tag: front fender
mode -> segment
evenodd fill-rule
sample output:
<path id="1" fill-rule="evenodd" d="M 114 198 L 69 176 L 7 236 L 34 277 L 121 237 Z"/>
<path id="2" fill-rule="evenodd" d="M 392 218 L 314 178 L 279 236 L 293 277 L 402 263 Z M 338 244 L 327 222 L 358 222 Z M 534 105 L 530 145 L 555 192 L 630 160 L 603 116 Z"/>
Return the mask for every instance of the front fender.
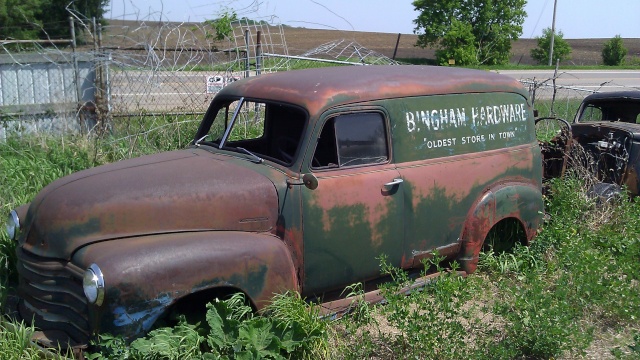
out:
<path id="1" fill-rule="evenodd" d="M 107 332 L 133 338 L 149 330 L 153 324 L 171 305 L 184 296 L 201 291 L 218 287 L 234 287 L 244 292 L 259 309 L 265 306 L 275 293 L 287 290 L 299 290 L 291 255 L 282 241 L 273 235 L 266 233 L 222 232 L 201 232 L 157 235 L 100 242 L 89 245 L 73 254 L 73 263 L 85 268 L 94 262 L 100 267 L 104 276 L 106 295 L 102 306 L 90 306 L 90 320 L 93 332 Z"/>
<path id="2" fill-rule="evenodd" d="M 534 237 L 541 224 L 544 210 L 541 189 L 535 186 L 524 183 L 503 183 L 493 187 L 482 196 L 469 211 L 466 219 L 462 236 L 462 250 L 458 259 L 464 271 L 471 273 L 475 271 L 483 244 L 491 228 L 503 219 L 512 218 L 516 219 L 522 224 L 526 234 L 527 243 Z"/>

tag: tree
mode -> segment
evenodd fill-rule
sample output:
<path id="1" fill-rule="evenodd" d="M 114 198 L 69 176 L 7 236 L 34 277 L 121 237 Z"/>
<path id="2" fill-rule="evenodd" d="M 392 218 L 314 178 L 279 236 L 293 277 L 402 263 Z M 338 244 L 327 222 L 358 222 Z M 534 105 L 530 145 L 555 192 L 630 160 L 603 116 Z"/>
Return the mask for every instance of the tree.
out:
<path id="1" fill-rule="evenodd" d="M 508 63 L 511 49 L 511 41 L 516 40 L 522 33 L 522 25 L 526 16 L 524 9 L 527 0 L 413 0 L 413 6 L 420 14 L 414 22 L 416 26 L 414 32 L 418 35 L 417 46 L 423 47 L 435 47 L 438 63 L 446 63 L 449 59 L 445 56 L 452 56 L 456 64 L 463 65 L 483 64 L 492 65 Z"/>
<path id="2" fill-rule="evenodd" d="M 217 41 L 220 41 L 229 38 L 233 33 L 233 23 L 238 21 L 238 18 L 236 12 L 232 10 L 225 10 L 219 17 L 213 20 L 207 20 L 203 23 L 212 27 L 215 33 L 206 33 L 206 38 L 212 38 Z"/>
<path id="3" fill-rule="evenodd" d="M 537 43 L 537 47 L 530 50 L 530 56 L 540 64 L 548 64 L 550 45 L 552 33 L 551 28 L 544 28 L 542 37 L 536 37 Z M 562 62 L 562 61 L 570 59 L 570 55 L 572 50 L 567 41 L 563 39 L 563 35 L 562 31 L 558 31 L 554 37 L 554 46 L 552 63 L 554 64 L 558 61 Z"/>
<path id="4" fill-rule="evenodd" d="M 626 55 L 627 55 L 628 49 L 624 46 L 623 41 L 619 34 L 615 36 L 615 37 L 607 41 L 604 45 L 602 52 L 602 58 L 605 65 L 612 66 L 616 66 L 624 64 L 624 60 Z"/>
<path id="5" fill-rule="evenodd" d="M 88 24 L 93 16 L 99 21 L 104 22 L 105 7 L 109 4 L 109 0 L 0 0 L 0 39 L 17 39 L 21 40 L 46 39 L 70 38 L 69 17 L 73 15 Z M 85 29 L 76 23 L 76 31 L 78 35 Z"/>
<path id="6" fill-rule="evenodd" d="M 40 30 L 40 20 L 39 22 L 41 0 L 0 0 L 0 39 L 36 39 Z"/>
<path id="7" fill-rule="evenodd" d="M 73 15 L 88 24 L 93 16 L 99 21 L 103 20 L 106 6 L 109 4 L 109 0 L 43 0 L 42 13 L 47 17 L 42 19 L 43 29 L 42 38 L 70 38 L 69 17 Z M 76 30 L 77 34 L 85 30 L 76 23 Z"/>
<path id="8" fill-rule="evenodd" d="M 475 38 L 472 31 L 471 25 L 467 23 L 463 23 L 455 19 L 452 22 L 451 30 L 441 39 L 441 49 L 436 50 L 436 56 L 439 65 L 448 65 L 450 59 L 456 60 L 456 64 L 463 65 L 477 64 L 477 50 L 474 41 Z"/>

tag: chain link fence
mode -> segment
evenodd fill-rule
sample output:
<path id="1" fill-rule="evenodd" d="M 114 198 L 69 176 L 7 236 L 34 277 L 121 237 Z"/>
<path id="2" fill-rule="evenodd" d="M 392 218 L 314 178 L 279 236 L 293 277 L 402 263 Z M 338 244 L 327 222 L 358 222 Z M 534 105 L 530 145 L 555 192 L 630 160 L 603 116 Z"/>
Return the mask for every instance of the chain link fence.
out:
<path id="1" fill-rule="evenodd" d="M 194 130 L 216 93 L 227 84 L 242 78 L 272 72 L 310 67 L 342 65 L 398 64 L 398 62 L 349 40 L 337 40 L 322 44 L 297 56 L 289 54 L 282 26 L 274 22 L 275 18 L 237 21 L 230 25 L 231 32 L 223 41 L 215 40 L 214 31 L 209 25 L 143 21 L 139 22 L 112 21 L 103 28 L 92 21 L 78 19 L 85 29 L 84 38 L 89 40 L 75 51 L 39 46 L 32 55 L 13 54 L 3 45 L 4 54 L 0 58 L 0 140 L 12 132 L 71 131 L 86 133 L 105 133 L 135 137 L 172 124 Z M 541 116 L 572 117 L 582 98 L 594 91 L 574 87 L 556 86 L 553 80 L 520 79 L 529 90 L 532 99 Z"/>
<path id="2" fill-rule="evenodd" d="M 39 53 L 25 54 L 0 54 L 0 139 L 6 139 L 9 133 L 55 132 L 87 132 L 96 125 L 95 113 L 96 93 L 95 72 L 93 57 L 89 54 L 44 51 Z"/>

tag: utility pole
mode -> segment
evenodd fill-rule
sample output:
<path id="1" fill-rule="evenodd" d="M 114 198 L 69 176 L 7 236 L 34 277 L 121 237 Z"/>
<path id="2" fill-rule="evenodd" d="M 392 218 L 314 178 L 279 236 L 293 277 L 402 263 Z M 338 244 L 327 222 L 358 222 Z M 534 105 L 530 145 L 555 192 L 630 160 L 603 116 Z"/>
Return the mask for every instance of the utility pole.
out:
<path id="1" fill-rule="evenodd" d="M 552 19 L 551 36 L 550 43 L 549 58 L 548 65 L 550 66 L 552 65 L 554 48 L 555 33 L 555 29 L 556 15 L 557 0 L 554 0 L 553 21 Z"/>

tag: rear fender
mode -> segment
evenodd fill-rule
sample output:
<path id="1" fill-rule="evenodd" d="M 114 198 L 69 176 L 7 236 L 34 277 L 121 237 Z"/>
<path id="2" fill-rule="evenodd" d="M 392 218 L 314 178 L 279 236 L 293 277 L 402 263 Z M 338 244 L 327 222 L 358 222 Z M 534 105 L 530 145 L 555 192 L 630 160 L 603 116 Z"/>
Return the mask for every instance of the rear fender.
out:
<path id="1" fill-rule="evenodd" d="M 195 233 L 166 234 L 108 241 L 91 244 L 74 254 L 73 262 L 84 268 L 95 262 L 102 269 L 105 285 L 105 299 L 101 306 L 90 305 L 90 321 L 94 332 L 107 332 L 123 335 L 128 338 L 139 336 L 150 329 L 153 324 L 173 304 L 188 295 L 217 288 L 235 288 L 245 293 L 258 310 L 265 306 L 275 293 L 291 290 L 299 291 L 294 267 L 289 251 L 281 240 L 270 234 L 263 234 L 236 232 L 193 232 Z"/>
<path id="2" fill-rule="evenodd" d="M 543 204 L 541 190 L 534 186 L 523 183 L 504 183 L 493 187 L 482 196 L 469 211 L 461 237 L 462 249 L 458 260 L 463 270 L 470 274 L 476 270 L 480 251 L 489 232 L 497 223 L 506 218 L 515 218 L 521 223 L 525 231 L 527 244 L 535 235 L 542 221 L 543 211 Z"/>

